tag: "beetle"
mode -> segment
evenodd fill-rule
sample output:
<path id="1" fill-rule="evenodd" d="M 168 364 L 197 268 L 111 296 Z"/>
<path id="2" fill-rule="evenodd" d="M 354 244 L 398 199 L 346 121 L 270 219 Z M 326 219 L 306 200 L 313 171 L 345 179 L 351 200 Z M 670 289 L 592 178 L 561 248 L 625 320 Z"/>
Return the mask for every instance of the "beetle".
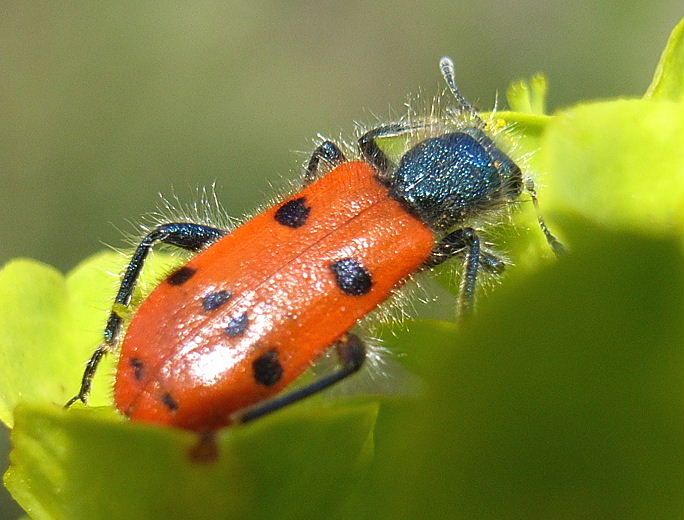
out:
<path id="1" fill-rule="evenodd" d="M 360 160 L 348 160 L 341 148 L 329 139 L 318 145 L 307 163 L 304 188 L 231 231 L 189 222 L 165 223 L 151 230 L 138 245 L 124 273 L 104 330 L 104 340 L 87 363 L 78 394 L 66 404 L 86 403 L 95 371 L 103 356 L 121 347 L 114 387 L 115 406 L 130 419 L 173 426 L 208 433 L 226 425 L 254 420 L 327 388 L 357 372 L 363 366 L 367 350 L 361 338 L 350 331 L 357 322 L 384 301 L 411 275 L 457 257 L 464 263 L 458 305 L 461 316 L 472 310 L 479 271 L 501 272 L 505 263 L 484 248 L 472 222 L 509 204 L 527 190 L 538 210 L 534 187 L 514 161 L 496 145 L 473 106 L 461 94 L 455 83 L 453 61 L 443 57 L 439 67 L 457 105 L 446 122 L 425 119 L 382 125 L 363 134 L 358 141 Z M 143 265 L 154 244 L 167 244 L 197 253 L 190 261 L 167 276 L 140 305 L 124 332 L 123 310 L 128 308 Z M 294 390 L 282 392 L 329 348 L 335 348 L 340 366 L 316 381 Z M 415 141 L 396 162 L 382 150 L 382 140 L 409 137 Z M 538 215 L 540 227 L 554 251 L 562 252 L 561 245 Z"/>

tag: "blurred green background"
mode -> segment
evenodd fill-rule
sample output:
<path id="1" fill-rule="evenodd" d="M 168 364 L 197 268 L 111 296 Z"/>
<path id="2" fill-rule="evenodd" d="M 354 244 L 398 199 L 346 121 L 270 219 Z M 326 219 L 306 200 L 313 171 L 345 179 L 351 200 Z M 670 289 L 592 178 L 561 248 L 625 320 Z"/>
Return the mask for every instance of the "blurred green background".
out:
<path id="1" fill-rule="evenodd" d="M 354 120 L 372 121 L 372 112 L 386 119 L 390 107 L 400 111 L 407 94 L 422 87 L 430 97 L 441 85 L 436 62 L 444 53 L 455 57 L 462 91 L 483 108 L 491 108 L 497 91 L 503 94 L 510 80 L 542 71 L 549 75 L 551 108 L 593 98 L 641 94 L 645 89 L 670 30 L 684 12 L 681 0 L 658 1 L 552 2 L 394 2 L 198 2 L 173 4 L 148 2 L 4 2 L 0 24 L 0 88 L 2 102 L 0 168 L 0 262 L 16 256 L 30 256 L 67 269 L 105 243 L 121 245 L 119 227 L 156 207 L 159 192 L 170 194 L 172 187 L 186 201 L 194 188 L 215 182 L 227 210 L 239 216 L 270 194 L 270 183 L 294 175 L 307 150 L 317 133 L 351 135 Z"/>
<path id="2" fill-rule="evenodd" d="M 586 99 L 640 95 L 646 88 L 669 32 L 684 12 L 681 0 L 580 2 L 438 2 L 395 2 L 197 2 L 176 4 L 156 2 L 1 2 L 0 28 L 0 264 L 15 256 L 31 256 L 66 270 L 105 244 L 122 245 L 120 229 L 156 207 L 159 191 L 190 201 L 196 188 L 216 183 L 221 202 L 235 216 L 252 209 L 288 180 L 295 178 L 316 134 L 352 136 L 353 122 L 387 118 L 390 106 L 400 113 L 407 94 L 422 88 L 429 97 L 441 87 L 436 61 L 446 53 L 457 61 L 458 80 L 466 96 L 483 108 L 490 108 L 511 80 L 543 70 L 549 77 L 551 110 Z M 0 519 L 17 515 L 6 499 L 0 499 Z"/>

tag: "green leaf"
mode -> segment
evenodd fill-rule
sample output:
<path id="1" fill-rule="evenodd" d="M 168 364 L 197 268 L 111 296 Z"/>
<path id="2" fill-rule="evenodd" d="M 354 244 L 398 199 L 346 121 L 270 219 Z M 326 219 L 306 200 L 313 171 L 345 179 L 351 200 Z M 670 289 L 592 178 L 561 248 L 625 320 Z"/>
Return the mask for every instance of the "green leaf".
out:
<path id="1" fill-rule="evenodd" d="M 62 404 L 77 392 L 85 363 L 101 340 L 103 330 L 118 282 L 118 275 L 127 259 L 122 255 L 104 253 L 86 260 L 65 277 L 50 267 L 32 260 L 19 259 L 6 264 L 0 272 L 0 328 L 3 332 L 0 338 L 0 418 L 7 426 L 12 427 L 12 410 L 19 401 L 49 402 Z M 91 403 L 96 406 L 111 403 L 110 388 L 114 359 L 105 360 L 96 378 Z M 140 293 L 151 289 L 150 281 L 158 279 L 176 260 L 164 255 L 156 255 L 145 269 L 145 276 Z"/>
<path id="2" fill-rule="evenodd" d="M 378 440 L 373 469 L 358 495 L 349 502 L 343 518 L 412 519 L 429 515 L 430 519 L 678 518 L 684 508 L 684 349 L 684 258 L 676 240 L 647 238 L 634 233 L 608 232 L 583 220 L 567 225 L 574 252 L 530 277 L 510 282 L 481 304 L 480 311 L 464 328 L 430 322 L 411 325 L 410 332 L 393 339 L 392 346 L 409 354 L 404 358 L 424 380 L 425 395 L 384 405 L 375 435 Z"/>
<path id="3" fill-rule="evenodd" d="M 658 64 L 651 84 L 644 97 L 651 98 L 677 100 L 684 98 L 684 19 L 682 19 L 672 32 Z"/>
<path id="4" fill-rule="evenodd" d="M 0 419 L 11 428 L 13 407 L 26 395 L 48 401 L 59 391 L 59 380 L 51 376 L 55 373 L 64 373 L 73 360 L 61 350 L 67 344 L 63 324 L 66 320 L 65 282 L 60 273 L 48 266 L 29 260 L 15 260 L 6 265 L 0 272 L 0 329 L 3 333 L 0 337 Z"/>
<path id="5" fill-rule="evenodd" d="M 609 102 L 582 105 L 557 115 L 549 125 L 541 141 L 540 159 L 544 173 L 543 205 L 555 211 L 567 211 L 607 226 L 641 230 L 649 234 L 674 232 L 680 234 L 684 231 L 684 123 L 684 102 L 648 100 L 617 100 Z"/>
<path id="6" fill-rule="evenodd" d="M 512 83 L 507 90 L 506 95 L 509 105 L 513 111 L 528 114 L 543 115 L 546 111 L 546 100 L 548 85 L 546 78 L 543 74 L 537 74 L 528 81 L 520 80 Z"/>
<path id="7" fill-rule="evenodd" d="M 553 117 L 541 114 L 534 114 L 522 112 L 502 111 L 496 113 L 497 118 L 499 118 L 508 126 L 512 126 L 514 130 L 519 130 L 518 136 L 522 139 L 532 136 L 540 136 L 552 118 Z"/>
<path id="8" fill-rule="evenodd" d="M 199 461 L 192 459 L 200 438 L 190 432 L 131 423 L 112 416 L 112 411 L 76 410 L 66 411 L 54 406 L 23 404 L 17 408 L 12 440 L 11 468 L 5 476 L 6 485 L 16 499 L 34 519 L 77 519 L 218 518 L 324 518 L 332 515 L 359 480 L 372 455 L 372 433 L 378 407 L 372 404 L 323 407 L 319 401 L 316 407 L 296 407 L 246 426 L 223 430 L 217 438 L 218 458 L 213 461 Z"/>

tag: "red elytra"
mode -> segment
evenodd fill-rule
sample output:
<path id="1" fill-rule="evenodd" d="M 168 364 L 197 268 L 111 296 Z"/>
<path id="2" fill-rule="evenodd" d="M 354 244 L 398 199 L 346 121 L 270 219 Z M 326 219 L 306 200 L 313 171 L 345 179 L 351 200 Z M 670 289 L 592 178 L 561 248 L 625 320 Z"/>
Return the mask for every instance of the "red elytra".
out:
<path id="1" fill-rule="evenodd" d="M 435 246 L 434 232 L 388 195 L 388 189 L 377 181 L 374 168 L 366 162 L 347 162 L 279 205 L 262 213 L 209 247 L 186 264 L 195 273 L 182 284 L 161 283 L 141 305 L 131 322 L 122 345 L 115 386 L 115 398 L 118 409 L 132 419 L 168 424 L 194 430 L 213 429 L 227 424 L 232 413 L 266 399 L 284 389 L 360 319 L 388 297 L 397 284 L 421 267 Z M 357 260 L 370 274 L 372 282 L 365 294 L 348 294 L 339 287 L 332 265 L 348 257 Z M 310 210 L 304 222 L 293 228 L 276 221 L 276 211 L 292 200 L 302 201 Z M 260 384 L 255 377 L 254 363 L 265 354 L 277 359 L 282 371 L 281 376 Z M 205 310 L 202 299 L 222 291 L 230 292 L 231 297 L 216 309 Z M 231 336 L 227 331 L 231 320 L 238 320 L 244 331 Z"/>
<path id="2" fill-rule="evenodd" d="M 65 405 L 87 400 L 95 371 L 103 356 L 121 346 L 114 390 L 116 407 L 131 419 L 208 432 L 229 424 L 256 419 L 326 388 L 359 370 L 366 356 L 364 344 L 349 329 L 381 303 L 412 274 L 455 257 L 464 262 L 458 306 L 461 316 L 472 310 L 479 271 L 500 272 L 505 264 L 483 247 L 473 223 L 495 214 L 527 191 L 537 207 L 534 185 L 496 144 L 472 106 L 460 95 L 453 78 L 453 63 L 446 57 L 439 63 L 444 77 L 457 102 L 456 115 L 390 124 L 370 130 L 358 142 L 363 161 L 349 161 L 333 142 L 325 141 L 314 151 L 305 174 L 309 186 L 230 232 L 193 223 L 171 223 L 158 226 L 142 240 L 126 269 L 104 332 L 104 341 L 91 357 L 83 376 L 80 392 Z M 117 309 L 130 306 L 132 293 L 145 260 L 153 245 L 159 242 L 199 252 L 195 257 L 161 282 L 136 311 L 121 342 L 123 320 Z M 337 348 L 341 368 L 289 394 L 285 388 L 332 346 Z M 386 155 L 379 143 L 388 137 L 405 141 L 405 150 L 396 162 Z M 556 254 L 563 248 L 539 216 L 540 228 Z M 318 169 L 323 161 L 333 169 L 323 176 Z"/>

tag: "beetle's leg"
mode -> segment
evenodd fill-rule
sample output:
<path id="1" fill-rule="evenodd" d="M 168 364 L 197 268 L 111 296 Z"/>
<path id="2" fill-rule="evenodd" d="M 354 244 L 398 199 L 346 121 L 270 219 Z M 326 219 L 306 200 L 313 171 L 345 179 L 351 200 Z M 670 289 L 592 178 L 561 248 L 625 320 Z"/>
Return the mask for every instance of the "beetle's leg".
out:
<path id="1" fill-rule="evenodd" d="M 447 235 L 441 239 L 435 247 L 429 259 L 424 263 L 424 267 L 435 267 L 455 257 L 464 258 L 468 250 L 468 245 L 464 237 L 463 229 L 459 229 Z M 504 261 L 490 252 L 484 251 L 480 251 L 480 266 L 484 271 L 495 274 L 501 274 L 505 269 L 506 265 Z"/>
<path id="2" fill-rule="evenodd" d="M 461 281 L 457 306 L 457 317 L 460 319 L 469 316 L 472 312 L 474 305 L 477 278 L 481 257 L 480 240 L 474 229 L 470 228 L 465 228 L 461 230 L 463 234 L 462 237 L 466 244 L 466 250 L 463 276 Z"/>
<path id="3" fill-rule="evenodd" d="M 364 344 L 356 335 L 349 333 L 343 336 L 335 345 L 341 365 L 339 369 L 301 388 L 272 399 L 248 409 L 244 412 L 237 412 L 233 417 L 234 422 L 245 423 L 264 416 L 319 392 L 333 385 L 358 371 L 362 366 L 366 357 L 366 349 Z"/>
<path id="4" fill-rule="evenodd" d="M 537 219 L 540 227 L 549 245 L 557 256 L 561 256 L 565 252 L 565 248 L 563 245 L 549 229 L 541 215 L 539 204 L 535 187 L 533 180 L 530 178 L 525 178 L 524 183 L 525 189 L 530 195 L 537 214 Z"/>
<path id="5" fill-rule="evenodd" d="M 225 231 L 207 226 L 190 223 L 171 223 L 158 226 L 146 235 L 136 249 L 125 271 L 104 331 L 104 341 L 94 352 L 87 364 L 82 377 L 79 393 L 66 403 L 67 408 L 79 400 L 86 403 L 91 387 L 93 377 L 100 362 L 105 355 L 113 350 L 117 343 L 123 321 L 120 310 L 127 307 L 130 303 L 135 285 L 138 279 L 147 256 L 155 243 L 162 243 L 193 251 L 199 251 L 207 245 L 223 236 Z"/>
<path id="6" fill-rule="evenodd" d="M 471 314 L 474 306 L 477 278 L 479 269 L 495 273 L 501 273 L 505 267 L 504 262 L 490 253 L 481 251 L 480 240 L 474 228 L 464 228 L 453 231 L 445 237 L 438 243 L 429 259 L 423 266 L 432 267 L 438 265 L 451 258 L 457 256 L 464 258 L 464 271 L 461 280 L 457 305 L 457 315 L 459 319 L 464 318 Z"/>
<path id="7" fill-rule="evenodd" d="M 358 141 L 358 146 L 365 160 L 371 163 L 379 171 L 381 176 L 389 169 L 391 162 L 375 141 L 378 139 L 396 137 L 424 127 L 424 125 L 416 124 L 396 123 L 394 124 L 384 125 L 373 129 L 367 132 L 360 137 Z"/>
<path id="8" fill-rule="evenodd" d="M 304 178 L 305 183 L 308 184 L 319 178 L 319 168 L 321 159 L 332 167 L 338 166 L 346 161 L 346 158 L 344 154 L 337 144 L 329 140 L 325 140 L 313 152 L 307 166 Z"/>

